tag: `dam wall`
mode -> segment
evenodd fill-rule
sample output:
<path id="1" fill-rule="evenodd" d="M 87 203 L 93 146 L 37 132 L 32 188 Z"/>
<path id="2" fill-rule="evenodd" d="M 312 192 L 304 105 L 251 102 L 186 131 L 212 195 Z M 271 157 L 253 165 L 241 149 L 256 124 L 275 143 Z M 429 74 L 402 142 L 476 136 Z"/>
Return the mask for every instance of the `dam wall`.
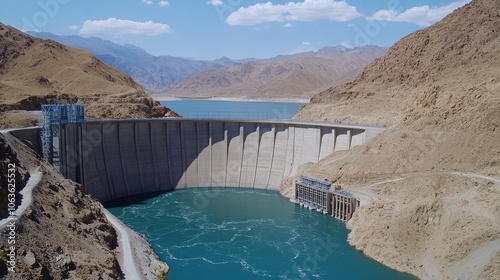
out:
<path id="1" fill-rule="evenodd" d="M 157 119 L 155 120 L 134 120 L 88 121 L 82 124 L 67 124 L 61 129 L 60 146 L 60 162 L 63 175 L 82 184 L 87 192 L 102 201 L 148 192 L 161 191 L 194 187 L 239 187 L 278 190 L 284 178 L 296 174 L 299 167 L 306 162 L 317 162 L 336 151 L 346 150 L 365 143 L 382 131 L 385 128 L 365 126 L 292 121 L 268 121 L 201 119 Z"/>

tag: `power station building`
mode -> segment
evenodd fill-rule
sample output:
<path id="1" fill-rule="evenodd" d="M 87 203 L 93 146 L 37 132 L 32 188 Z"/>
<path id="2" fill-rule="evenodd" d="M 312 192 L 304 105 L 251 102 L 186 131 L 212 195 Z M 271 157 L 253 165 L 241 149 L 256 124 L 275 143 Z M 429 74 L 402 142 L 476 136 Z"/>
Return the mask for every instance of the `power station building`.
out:
<path id="1" fill-rule="evenodd" d="M 360 205 L 360 201 L 354 197 L 351 192 L 343 189 L 339 185 L 326 181 L 304 176 L 301 176 L 299 181 L 294 181 L 295 197 L 294 202 L 309 209 L 325 214 L 329 214 L 333 217 L 343 221 L 348 221 L 356 209 Z"/>

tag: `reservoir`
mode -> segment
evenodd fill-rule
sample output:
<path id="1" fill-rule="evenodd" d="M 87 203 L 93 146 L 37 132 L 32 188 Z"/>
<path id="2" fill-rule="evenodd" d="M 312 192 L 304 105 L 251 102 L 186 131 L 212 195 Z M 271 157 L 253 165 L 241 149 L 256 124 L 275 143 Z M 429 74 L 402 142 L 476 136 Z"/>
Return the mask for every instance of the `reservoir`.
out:
<path id="1" fill-rule="evenodd" d="M 169 280 L 210 279 L 239 279 L 243 280 L 274 279 L 415 279 L 410 276 L 390 269 L 368 258 L 352 247 L 346 241 L 348 232 L 344 223 L 336 220 L 330 216 L 311 211 L 290 202 L 276 191 L 256 190 L 240 188 L 191 188 L 161 194 L 151 197 L 135 197 L 108 204 L 108 210 L 133 229 L 146 235 L 154 250 L 170 267 Z"/>
<path id="2" fill-rule="evenodd" d="M 161 104 L 168 107 L 186 118 L 203 118 L 226 119 L 254 119 L 277 120 L 289 119 L 306 103 L 294 102 L 277 102 L 255 101 L 232 101 L 201 99 L 182 99 L 184 100 L 165 101 L 161 101 Z"/>

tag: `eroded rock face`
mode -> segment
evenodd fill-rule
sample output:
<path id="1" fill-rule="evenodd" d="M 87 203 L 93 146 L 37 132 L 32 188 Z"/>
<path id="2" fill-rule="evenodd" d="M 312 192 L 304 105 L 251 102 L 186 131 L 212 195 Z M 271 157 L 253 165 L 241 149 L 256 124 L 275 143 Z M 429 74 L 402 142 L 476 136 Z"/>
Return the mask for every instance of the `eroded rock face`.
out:
<path id="1" fill-rule="evenodd" d="M 23 110 L 28 111 L 41 110 L 41 104 L 62 103 L 78 103 L 78 97 L 71 94 L 62 93 L 60 94 L 49 94 L 41 96 L 31 96 L 21 100 L 13 104 L 0 104 L 0 111 Z"/>
<path id="2" fill-rule="evenodd" d="M 16 243 L 17 261 L 15 274 L 7 274 L 6 258 L 7 244 L 0 242 L 0 276 L 4 276 L 8 279 L 65 279 L 69 278 L 92 279 L 119 279 L 122 273 L 117 256 L 117 233 L 104 215 L 102 205 L 84 192 L 82 186 L 64 178 L 49 165 L 38 160 L 36 155 L 20 142 L 12 137 L 0 137 L 0 152 L 1 176 L 0 197 L 6 197 L 6 177 L 8 164 L 16 164 L 16 192 L 25 185 L 29 177 L 28 169 L 40 166 L 44 175 L 40 184 L 33 190 L 33 202 L 24 215 L 16 221 Z M 14 110 L 39 110 L 42 104 L 57 103 L 83 103 L 86 107 L 86 117 L 90 119 L 147 118 L 158 118 L 178 115 L 148 96 L 138 84 L 121 72 L 104 64 L 86 52 L 64 46 L 55 42 L 35 39 L 13 28 L 0 24 L 0 127 L 30 126 L 36 124 L 36 118 L 30 115 L 23 115 Z M 150 268 L 148 274 L 154 278 L 165 273 L 166 269 L 159 271 Z M 144 262 L 146 266 L 158 260 L 151 250 L 147 255 L 149 262 Z M 0 234 L 1 240 L 5 240 L 5 231 Z M 0 209 L 6 209 L 2 198 Z"/>

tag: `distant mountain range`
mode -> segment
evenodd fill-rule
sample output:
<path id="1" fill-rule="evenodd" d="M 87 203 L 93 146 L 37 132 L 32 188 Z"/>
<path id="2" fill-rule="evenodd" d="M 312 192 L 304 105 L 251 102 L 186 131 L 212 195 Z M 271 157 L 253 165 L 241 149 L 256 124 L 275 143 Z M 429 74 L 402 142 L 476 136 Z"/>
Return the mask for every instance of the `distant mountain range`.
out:
<path id="1" fill-rule="evenodd" d="M 118 69 L 129 75 L 149 92 L 160 98 L 167 96 L 185 97 L 202 96 L 251 97 L 255 98 L 278 97 L 292 97 L 309 98 L 312 94 L 330 87 L 352 79 L 358 74 L 360 70 L 374 59 L 383 55 L 388 48 L 374 46 L 368 46 L 351 49 L 342 46 L 326 47 L 320 50 L 287 55 L 281 55 L 267 59 L 255 59 L 233 60 L 225 57 L 215 60 L 199 60 L 169 56 L 154 56 L 139 47 L 131 45 L 119 45 L 110 41 L 95 37 L 86 38 L 74 35 L 68 36 L 60 36 L 50 33 L 27 32 L 29 35 L 43 39 L 50 39 L 65 45 L 83 49 L 88 51 L 105 63 Z"/>
<path id="2" fill-rule="evenodd" d="M 165 90 L 153 93 L 154 97 L 158 99 L 170 96 L 185 97 L 222 97 L 256 99 L 290 98 L 295 99 L 308 99 L 315 93 L 351 80 L 367 65 L 376 58 L 385 54 L 386 48 L 370 46 L 348 49 L 342 46 L 327 47 L 314 52 L 307 52 L 290 55 L 281 55 L 270 59 L 250 61 L 237 66 L 206 70 L 193 75 L 181 82 L 170 86 Z"/>
<path id="3" fill-rule="evenodd" d="M 98 58 L 105 63 L 118 69 L 129 75 L 138 83 L 146 89 L 161 89 L 171 84 L 179 82 L 191 75 L 198 72 L 209 69 L 238 65 L 240 63 L 224 57 L 219 59 L 210 61 L 176 57 L 172 56 L 153 56 L 141 48 L 133 45 L 120 45 L 107 40 L 95 37 L 86 38 L 74 35 L 64 36 L 59 36 L 51 33 L 39 32 L 26 32 L 30 35 L 42 39 L 49 39 L 65 45 L 86 50 Z"/>

